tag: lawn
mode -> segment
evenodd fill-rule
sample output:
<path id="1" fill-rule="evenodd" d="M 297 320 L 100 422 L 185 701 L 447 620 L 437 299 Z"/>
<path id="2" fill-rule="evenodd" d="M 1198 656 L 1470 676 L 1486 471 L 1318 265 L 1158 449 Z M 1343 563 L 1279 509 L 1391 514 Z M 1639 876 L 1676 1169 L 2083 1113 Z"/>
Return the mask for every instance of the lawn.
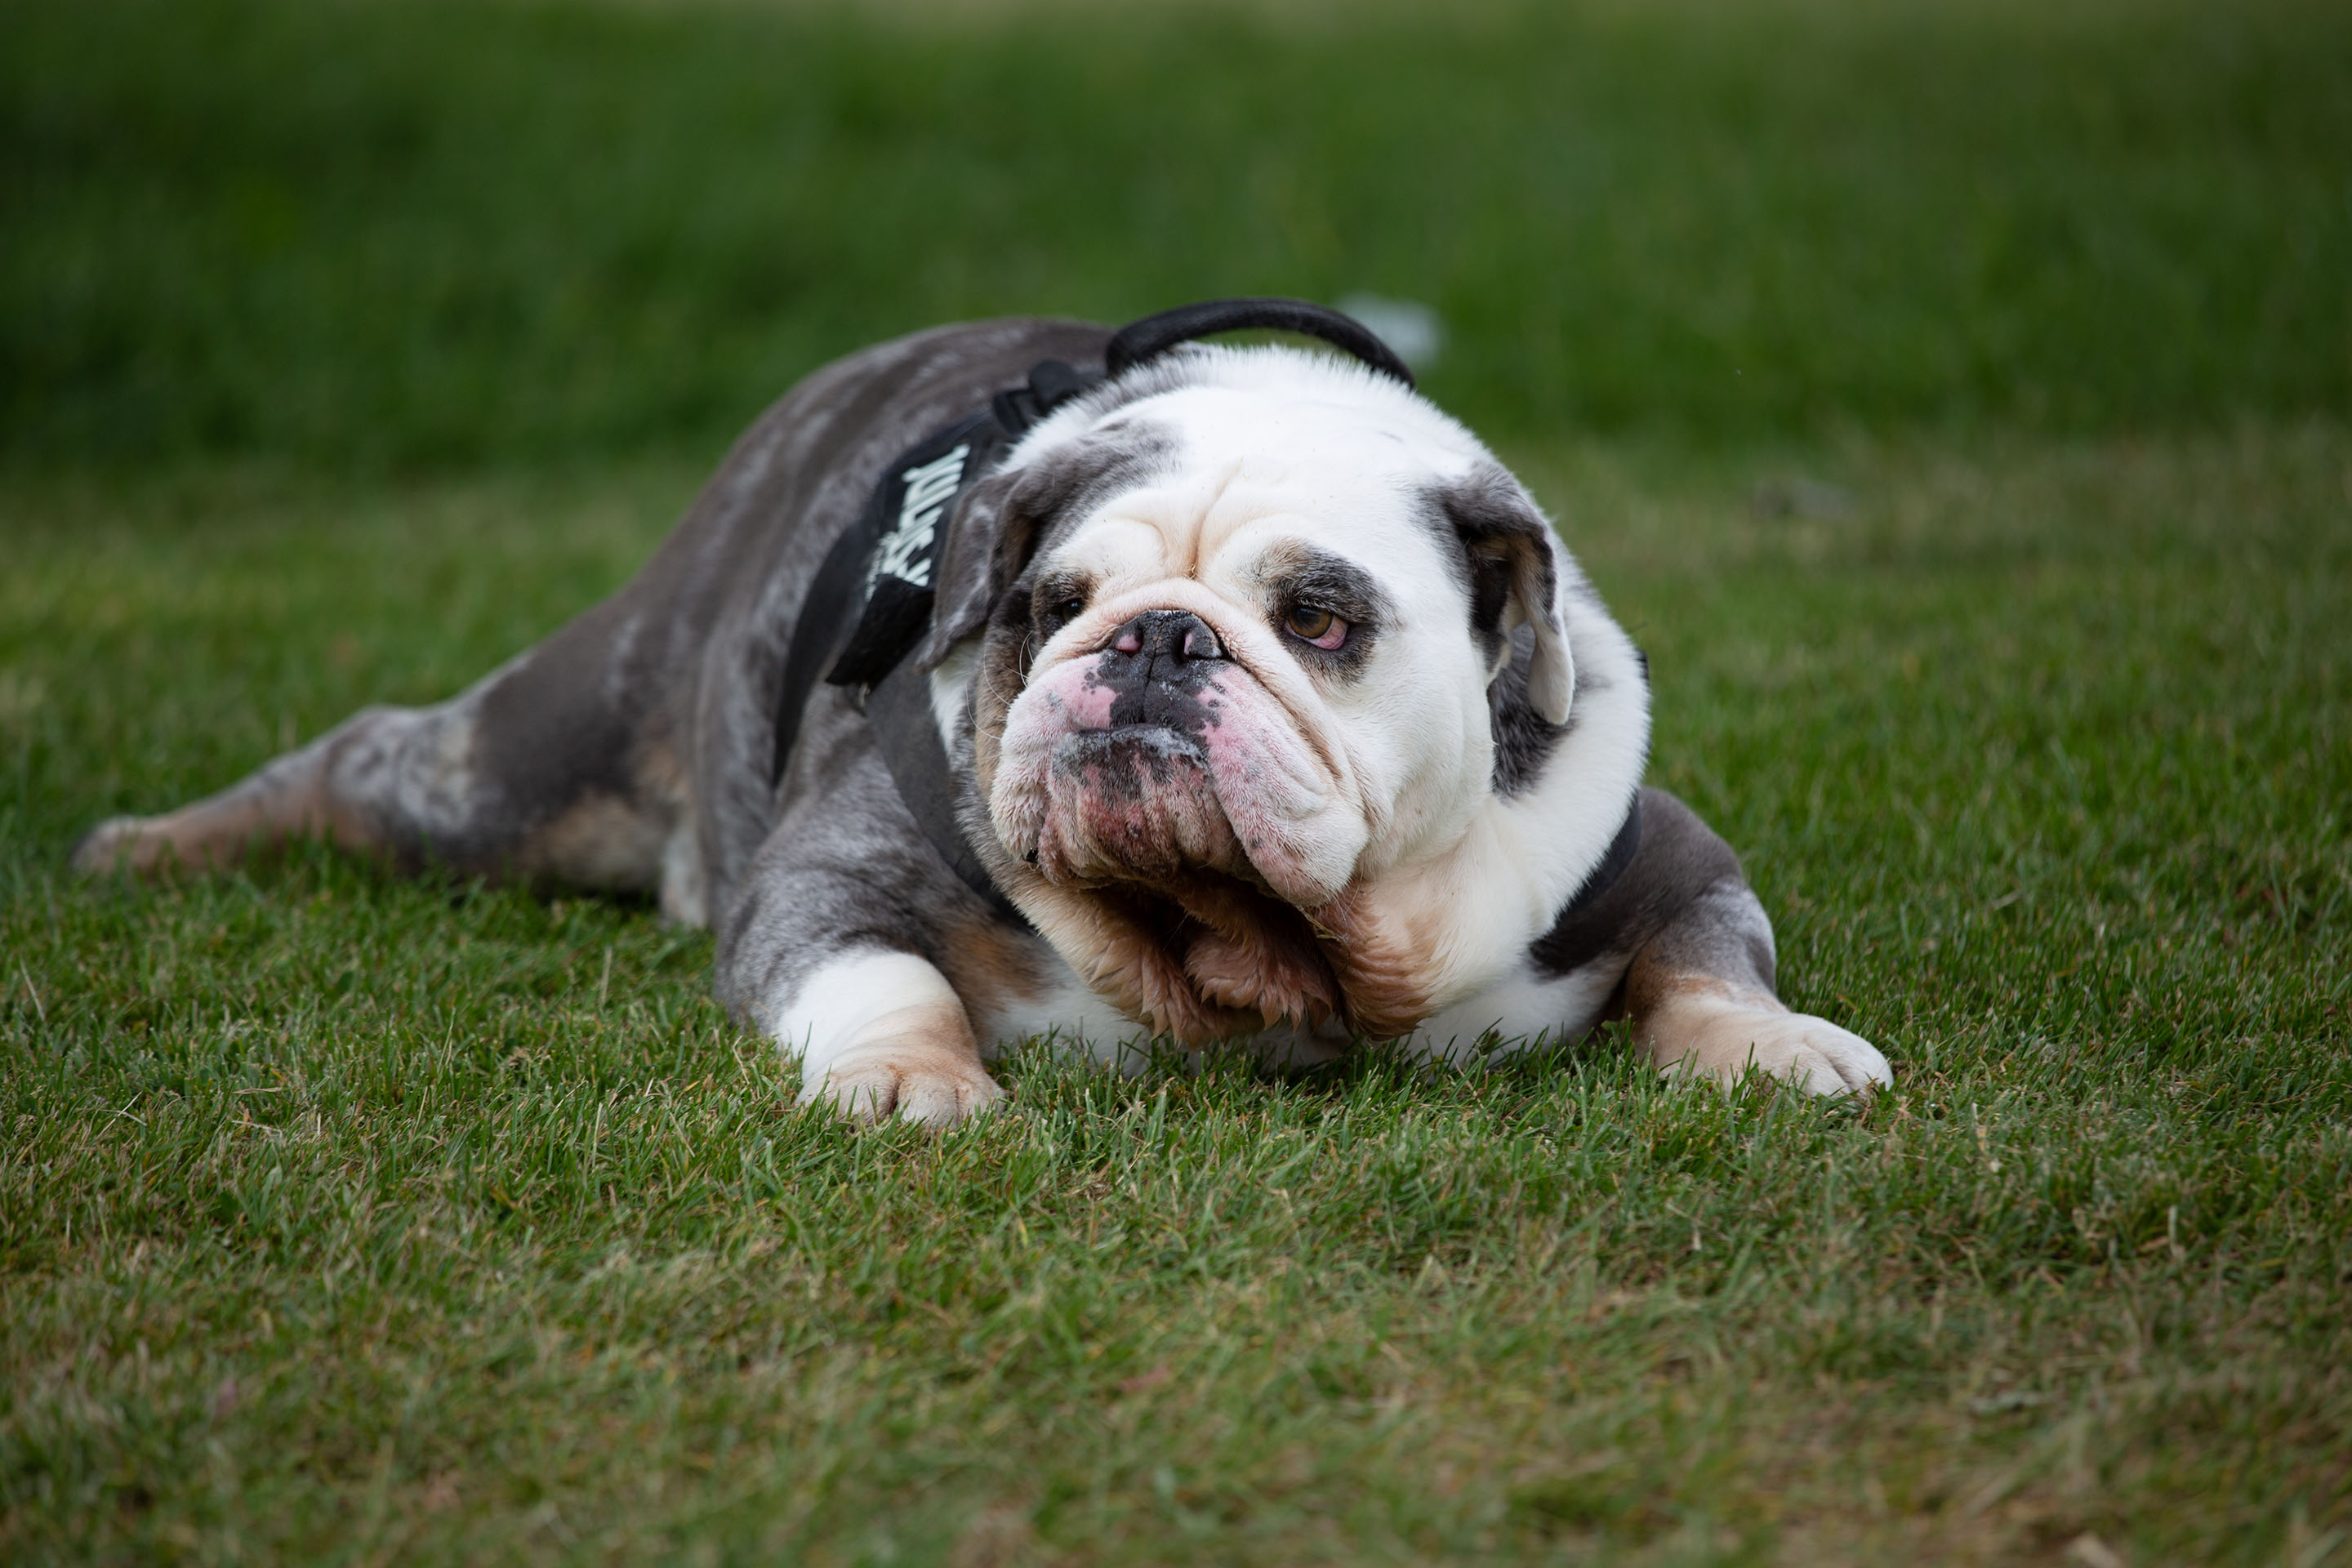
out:
<path id="1" fill-rule="evenodd" d="M 1456 9 L 1149 6 L 1118 19 L 1007 4 L 881 7 L 106 2 L 0 9 L 0 1555 L 15 1561 L 1382 1562 L 2352 1563 L 2352 19 L 2322 8 L 1961 4 Z M 1268 1084 L 1220 1066 L 1118 1081 L 1024 1052 L 1005 1112 L 950 1136 L 849 1132 L 793 1109 L 784 1067 L 707 1000 L 708 941 L 636 907 L 386 876 L 326 852 L 157 889 L 72 882 L 64 854 L 91 820 L 210 789 L 363 702 L 441 696 L 625 580 L 755 409 L 826 354 L 934 318 L 1024 308 L 1118 316 L 1225 289 L 1426 299 L 1454 331 L 1429 389 L 1496 437 L 1651 657 L 1660 713 L 1652 769 L 1737 844 L 1779 931 L 1786 994 L 1882 1044 L 1898 1083 L 1866 1107 L 1661 1085 L 1609 1039 L 1483 1074 L 1417 1073 L 1372 1055 L 1333 1075 Z"/>

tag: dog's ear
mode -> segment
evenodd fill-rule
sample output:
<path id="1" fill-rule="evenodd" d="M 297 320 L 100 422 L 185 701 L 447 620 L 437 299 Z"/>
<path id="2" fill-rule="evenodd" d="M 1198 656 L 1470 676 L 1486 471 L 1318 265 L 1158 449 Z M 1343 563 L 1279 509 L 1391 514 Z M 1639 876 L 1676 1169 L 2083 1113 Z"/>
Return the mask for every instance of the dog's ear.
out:
<path id="1" fill-rule="evenodd" d="M 1468 565 L 1473 629 L 1488 652 L 1490 683 L 1507 661 L 1512 631 L 1523 624 L 1532 626 L 1535 640 L 1527 689 L 1530 703 L 1550 724 L 1565 723 L 1573 694 L 1575 673 L 1565 625 L 1562 553 L 1548 521 L 1517 480 L 1497 465 L 1483 464 L 1464 479 L 1440 490 L 1439 502 L 1465 554 Z"/>
<path id="2" fill-rule="evenodd" d="M 1173 444 L 1161 431 L 1139 420 L 1122 419 L 1055 444 L 972 484 L 960 500 L 934 568 L 935 597 L 929 631 L 914 654 L 916 668 L 928 673 L 959 643 L 986 627 L 995 605 L 1015 584 L 1052 529 L 1065 521 L 1077 521 L 1114 493 L 1140 482 L 1163 463 Z"/>
<path id="3" fill-rule="evenodd" d="M 1024 469 L 1009 469 L 991 475 L 970 486 L 960 500 L 934 567 L 935 596 L 929 628 L 912 658 L 916 669 L 926 674 L 938 666 L 957 644 L 985 626 L 995 602 L 1025 566 L 1039 534 L 1038 521 L 1020 503 Z"/>

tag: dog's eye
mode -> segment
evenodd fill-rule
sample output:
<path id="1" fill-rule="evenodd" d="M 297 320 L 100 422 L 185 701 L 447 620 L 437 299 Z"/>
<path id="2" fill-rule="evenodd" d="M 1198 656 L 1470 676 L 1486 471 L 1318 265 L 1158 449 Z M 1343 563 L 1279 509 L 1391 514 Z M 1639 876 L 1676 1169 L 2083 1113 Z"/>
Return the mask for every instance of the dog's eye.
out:
<path id="1" fill-rule="evenodd" d="M 1085 610 L 1086 603 L 1083 598 L 1072 597 L 1062 600 L 1053 606 L 1052 613 L 1055 619 L 1065 621 L 1074 619 Z"/>
<path id="2" fill-rule="evenodd" d="M 1286 618 L 1287 628 L 1295 635 L 1314 646 L 1328 650 L 1337 649 L 1345 642 L 1349 625 L 1328 611 L 1318 606 L 1302 605 L 1291 610 Z"/>

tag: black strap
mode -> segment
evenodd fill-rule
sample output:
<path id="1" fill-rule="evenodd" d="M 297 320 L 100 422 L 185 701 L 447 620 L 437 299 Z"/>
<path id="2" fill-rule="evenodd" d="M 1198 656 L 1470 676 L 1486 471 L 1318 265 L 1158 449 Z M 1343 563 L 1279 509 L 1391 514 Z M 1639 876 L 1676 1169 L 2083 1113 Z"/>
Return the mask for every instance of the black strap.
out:
<path id="1" fill-rule="evenodd" d="M 1623 822 L 1601 861 L 1591 870 L 1574 896 L 1555 919 L 1555 927 L 1577 914 L 1601 897 L 1618 881 L 1638 853 L 1642 836 L 1641 792 L 1635 790 Z"/>
<path id="2" fill-rule="evenodd" d="M 1207 301 L 1173 309 L 1130 323 L 1112 337 L 1106 353 L 1107 371 L 1112 379 L 1183 342 L 1221 332 L 1241 330 L 1274 330 L 1315 337 L 1330 343 L 1410 389 L 1416 385 L 1412 371 L 1375 333 L 1352 318 L 1332 309 L 1306 300 L 1282 297 L 1250 297 Z"/>
<path id="3" fill-rule="evenodd" d="M 810 694 L 861 601 L 859 585 L 879 532 L 878 525 L 871 522 L 872 505 L 836 540 L 812 579 L 788 643 L 775 711 L 771 786 L 781 786 Z"/>
<path id="4" fill-rule="evenodd" d="M 810 602 L 822 616 L 836 621 L 855 616 L 855 627 L 825 679 L 832 685 L 871 689 L 892 671 L 927 631 L 935 598 L 933 570 L 956 505 L 967 487 L 992 466 L 1011 439 L 992 409 L 967 416 L 925 437 L 887 468 L 861 521 L 866 525 L 865 579 L 839 602 Z"/>
<path id="5" fill-rule="evenodd" d="M 902 664 L 869 691 L 864 708 L 878 748 L 901 797 L 936 851 L 962 881 L 1006 919 L 1025 925 L 1027 918 L 997 886 L 961 830 L 957 815 L 957 785 L 933 712 L 927 678 Z"/>

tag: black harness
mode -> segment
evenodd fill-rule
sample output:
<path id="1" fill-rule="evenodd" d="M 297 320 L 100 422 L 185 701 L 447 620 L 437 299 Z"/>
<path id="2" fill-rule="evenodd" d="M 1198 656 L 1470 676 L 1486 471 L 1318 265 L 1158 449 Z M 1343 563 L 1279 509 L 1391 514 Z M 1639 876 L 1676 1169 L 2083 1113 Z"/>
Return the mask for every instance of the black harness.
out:
<path id="1" fill-rule="evenodd" d="M 781 784 L 807 700 L 819 679 L 853 690 L 902 800 L 944 862 L 980 897 L 1006 918 L 1027 924 L 971 848 L 958 820 L 956 785 L 931 708 L 928 679 L 907 666 L 907 657 L 927 633 L 935 600 L 934 568 L 961 499 L 1033 426 L 1065 403 L 1188 341 L 1239 330 L 1281 331 L 1320 338 L 1412 389 L 1412 373 L 1377 336 L 1351 318 L 1311 302 L 1280 298 L 1241 298 L 1202 302 L 1144 318 L 1121 329 L 1108 342 L 1101 372 L 1047 359 L 1030 370 L 1025 384 L 996 393 L 985 406 L 929 435 L 888 465 L 864 510 L 835 542 L 813 579 L 787 648 L 776 714 L 772 780 Z M 1589 903 L 1621 874 L 1639 839 L 1638 801 L 1610 851 L 1572 901 L 1571 911 Z"/>
<path id="2" fill-rule="evenodd" d="M 904 661 L 927 627 L 935 595 L 931 573 L 960 497 L 1051 405 L 1037 397 L 1034 384 L 1055 385 L 1057 371 L 1076 390 L 1092 382 L 1055 361 L 1032 371 L 1032 387 L 993 396 L 990 406 L 930 435 L 891 462 L 859 517 L 841 534 L 818 567 L 788 646 L 776 717 L 772 778 L 781 784 L 808 699 L 829 658 L 828 684 L 852 688 L 899 794 L 935 849 L 961 879 L 1002 914 L 1023 920 L 975 856 L 956 820 L 954 783 L 930 709 L 927 680 Z"/>

